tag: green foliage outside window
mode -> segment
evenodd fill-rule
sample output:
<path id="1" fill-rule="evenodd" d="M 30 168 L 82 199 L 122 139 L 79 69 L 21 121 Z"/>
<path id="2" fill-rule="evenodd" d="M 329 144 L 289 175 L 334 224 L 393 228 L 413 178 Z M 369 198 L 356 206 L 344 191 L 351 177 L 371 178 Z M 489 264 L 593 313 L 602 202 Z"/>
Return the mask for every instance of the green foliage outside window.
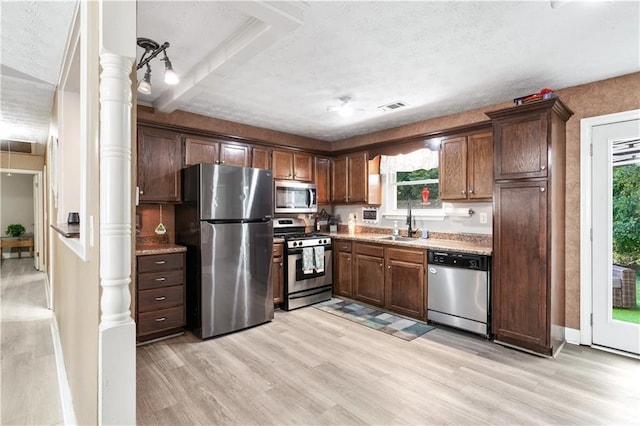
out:
<path id="1" fill-rule="evenodd" d="M 640 267 L 640 165 L 632 164 L 613 168 L 613 232 L 613 263 L 636 268 Z"/>
<path id="2" fill-rule="evenodd" d="M 442 203 L 439 197 L 439 184 L 437 181 L 439 174 L 439 168 L 433 168 L 428 170 L 422 169 L 409 172 L 396 172 L 396 179 L 397 188 L 396 199 L 396 205 L 398 209 L 406 209 L 409 198 L 411 201 L 411 208 L 416 209 L 440 208 Z M 424 205 L 422 199 L 422 192 L 425 186 L 429 189 L 429 201 L 428 205 Z M 418 181 L 415 185 L 401 185 L 402 182 L 413 182 Z M 424 183 L 429 180 L 435 180 L 433 182 Z"/>

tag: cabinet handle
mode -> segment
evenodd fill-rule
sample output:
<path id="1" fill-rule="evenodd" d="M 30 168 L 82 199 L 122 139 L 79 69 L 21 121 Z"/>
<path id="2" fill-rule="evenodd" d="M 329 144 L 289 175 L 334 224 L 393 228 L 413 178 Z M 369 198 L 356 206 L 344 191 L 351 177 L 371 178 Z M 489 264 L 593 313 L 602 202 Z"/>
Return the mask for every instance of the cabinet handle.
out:
<path id="1" fill-rule="evenodd" d="M 166 279 L 166 277 L 162 276 L 164 277 L 157 278 L 154 280 L 159 281 L 165 281 Z"/>
<path id="2" fill-rule="evenodd" d="M 541 192 L 545 192 L 545 188 L 543 187 L 541 187 L 540 190 Z"/>
<path id="3" fill-rule="evenodd" d="M 155 322 L 161 322 L 166 320 L 166 317 L 162 317 L 161 318 L 157 318 L 156 317 Z"/>
<path id="4" fill-rule="evenodd" d="M 282 261 L 280 264 L 279 262 L 279 266 L 282 267 L 283 265 Z"/>
<path id="5" fill-rule="evenodd" d="M 220 162 L 221 161 L 217 160 L 216 159 L 215 164 L 220 164 Z"/>
<path id="6" fill-rule="evenodd" d="M 140 195 L 143 195 L 145 193 L 143 192 L 145 191 L 141 190 L 139 191 Z"/>
<path id="7" fill-rule="evenodd" d="M 469 192 L 470 194 L 474 194 L 474 190 L 472 188 Z"/>
<path id="8" fill-rule="evenodd" d="M 156 297 L 155 300 L 157 301 L 161 301 L 166 300 L 166 297 L 164 296 L 160 296 L 162 297 Z"/>
<path id="9" fill-rule="evenodd" d="M 379 265 L 382 269 L 383 265 L 381 262 Z"/>
<path id="10" fill-rule="evenodd" d="M 160 261 L 156 261 L 155 264 L 159 265 L 166 264 L 166 261 L 164 260 Z"/>
<path id="11" fill-rule="evenodd" d="M 462 194 L 465 195 L 466 194 L 466 190 L 462 190 Z"/>
<path id="12" fill-rule="evenodd" d="M 545 164 L 544 166 L 543 164 L 541 167 L 541 170 L 545 170 L 546 168 Z"/>
<path id="13" fill-rule="evenodd" d="M 389 264 L 388 269 L 391 269 L 391 265 L 390 266 Z"/>

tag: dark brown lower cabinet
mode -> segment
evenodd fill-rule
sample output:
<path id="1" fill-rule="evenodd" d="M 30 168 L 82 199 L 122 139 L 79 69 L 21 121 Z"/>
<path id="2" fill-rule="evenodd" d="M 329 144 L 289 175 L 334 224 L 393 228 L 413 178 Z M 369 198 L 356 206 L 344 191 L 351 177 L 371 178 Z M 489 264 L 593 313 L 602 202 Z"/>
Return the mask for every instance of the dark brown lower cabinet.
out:
<path id="1" fill-rule="evenodd" d="M 333 293 L 338 296 L 351 297 L 353 296 L 353 277 L 352 267 L 353 263 L 352 258 L 352 243 L 344 241 L 336 241 L 334 252 L 334 289 Z"/>
<path id="2" fill-rule="evenodd" d="M 426 297 L 425 250 L 387 248 L 385 259 L 386 268 L 385 277 L 385 307 L 400 314 L 423 320 L 425 319 Z"/>
<path id="3" fill-rule="evenodd" d="M 382 307 L 384 303 L 384 247 L 376 245 L 356 243 L 354 249 L 354 298 L 369 304 Z"/>
<path id="4" fill-rule="evenodd" d="M 185 288 L 185 252 L 137 256 L 136 309 L 137 341 L 140 342 L 178 333 L 182 331 L 186 322 L 185 301 L 186 297 Z"/>
<path id="5" fill-rule="evenodd" d="M 335 257 L 334 294 L 351 298 L 372 305 L 382 307 L 396 313 L 421 320 L 426 320 L 426 302 L 427 287 L 425 267 L 426 263 L 426 250 L 421 249 L 401 248 L 387 245 L 336 240 L 334 247 Z"/>
<path id="6" fill-rule="evenodd" d="M 284 294 L 284 287 L 283 264 L 283 243 L 275 243 L 273 247 L 272 279 L 273 291 L 273 301 L 274 305 L 279 305 L 283 302 Z"/>
<path id="7" fill-rule="evenodd" d="M 556 336 L 552 324 L 562 324 L 564 315 L 564 295 L 552 289 L 552 283 L 557 281 L 559 287 L 563 280 L 554 280 L 552 276 L 552 255 L 549 237 L 551 216 L 548 207 L 549 188 L 546 180 L 523 180 L 496 184 L 494 196 L 496 208 L 494 232 L 494 244 L 492 288 L 493 332 L 497 341 L 513 345 L 546 355 L 552 355 L 565 338 L 563 334 Z"/>

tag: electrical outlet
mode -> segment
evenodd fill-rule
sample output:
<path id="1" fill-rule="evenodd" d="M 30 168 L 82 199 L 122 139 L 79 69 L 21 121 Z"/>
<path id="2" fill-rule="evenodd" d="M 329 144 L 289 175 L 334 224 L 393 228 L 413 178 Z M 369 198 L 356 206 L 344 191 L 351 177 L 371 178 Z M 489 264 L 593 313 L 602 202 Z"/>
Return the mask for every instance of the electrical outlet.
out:
<path id="1" fill-rule="evenodd" d="M 488 220 L 488 216 L 486 212 L 481 212 L 480 214 L 479 212 L 479 217 L 481 225 L 482 224 L 487 224 Z"/>

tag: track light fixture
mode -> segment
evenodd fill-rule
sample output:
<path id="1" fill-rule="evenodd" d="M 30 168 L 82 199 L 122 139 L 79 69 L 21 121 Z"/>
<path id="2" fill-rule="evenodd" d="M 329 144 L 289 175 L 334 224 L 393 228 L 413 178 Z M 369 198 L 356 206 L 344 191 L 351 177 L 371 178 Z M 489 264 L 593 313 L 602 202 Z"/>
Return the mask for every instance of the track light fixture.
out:
<path id="1" fill-rule="evenodd" d="M 160 46 L 156 41 L 146 38 L 139 37 L 136 44 L 146 50 L 145 51 L 138 62 L 137 68 L 138 70 L 146 65 L 146 71 L 144 75 L 143 80 L 139 82 L 137 90 L 143 94 L 151 94 L 151 70 L 150 61 L 162 52 L 164 56 L 161 60 L 165 62 L 165 76 L 164 81 L 168 84 L 173 85 L 178 83 L 179 79 L 173 68 L 170 60 L 167 55 L 166 50 L 171 45 L 167 42 L 165 42 Z"/>

